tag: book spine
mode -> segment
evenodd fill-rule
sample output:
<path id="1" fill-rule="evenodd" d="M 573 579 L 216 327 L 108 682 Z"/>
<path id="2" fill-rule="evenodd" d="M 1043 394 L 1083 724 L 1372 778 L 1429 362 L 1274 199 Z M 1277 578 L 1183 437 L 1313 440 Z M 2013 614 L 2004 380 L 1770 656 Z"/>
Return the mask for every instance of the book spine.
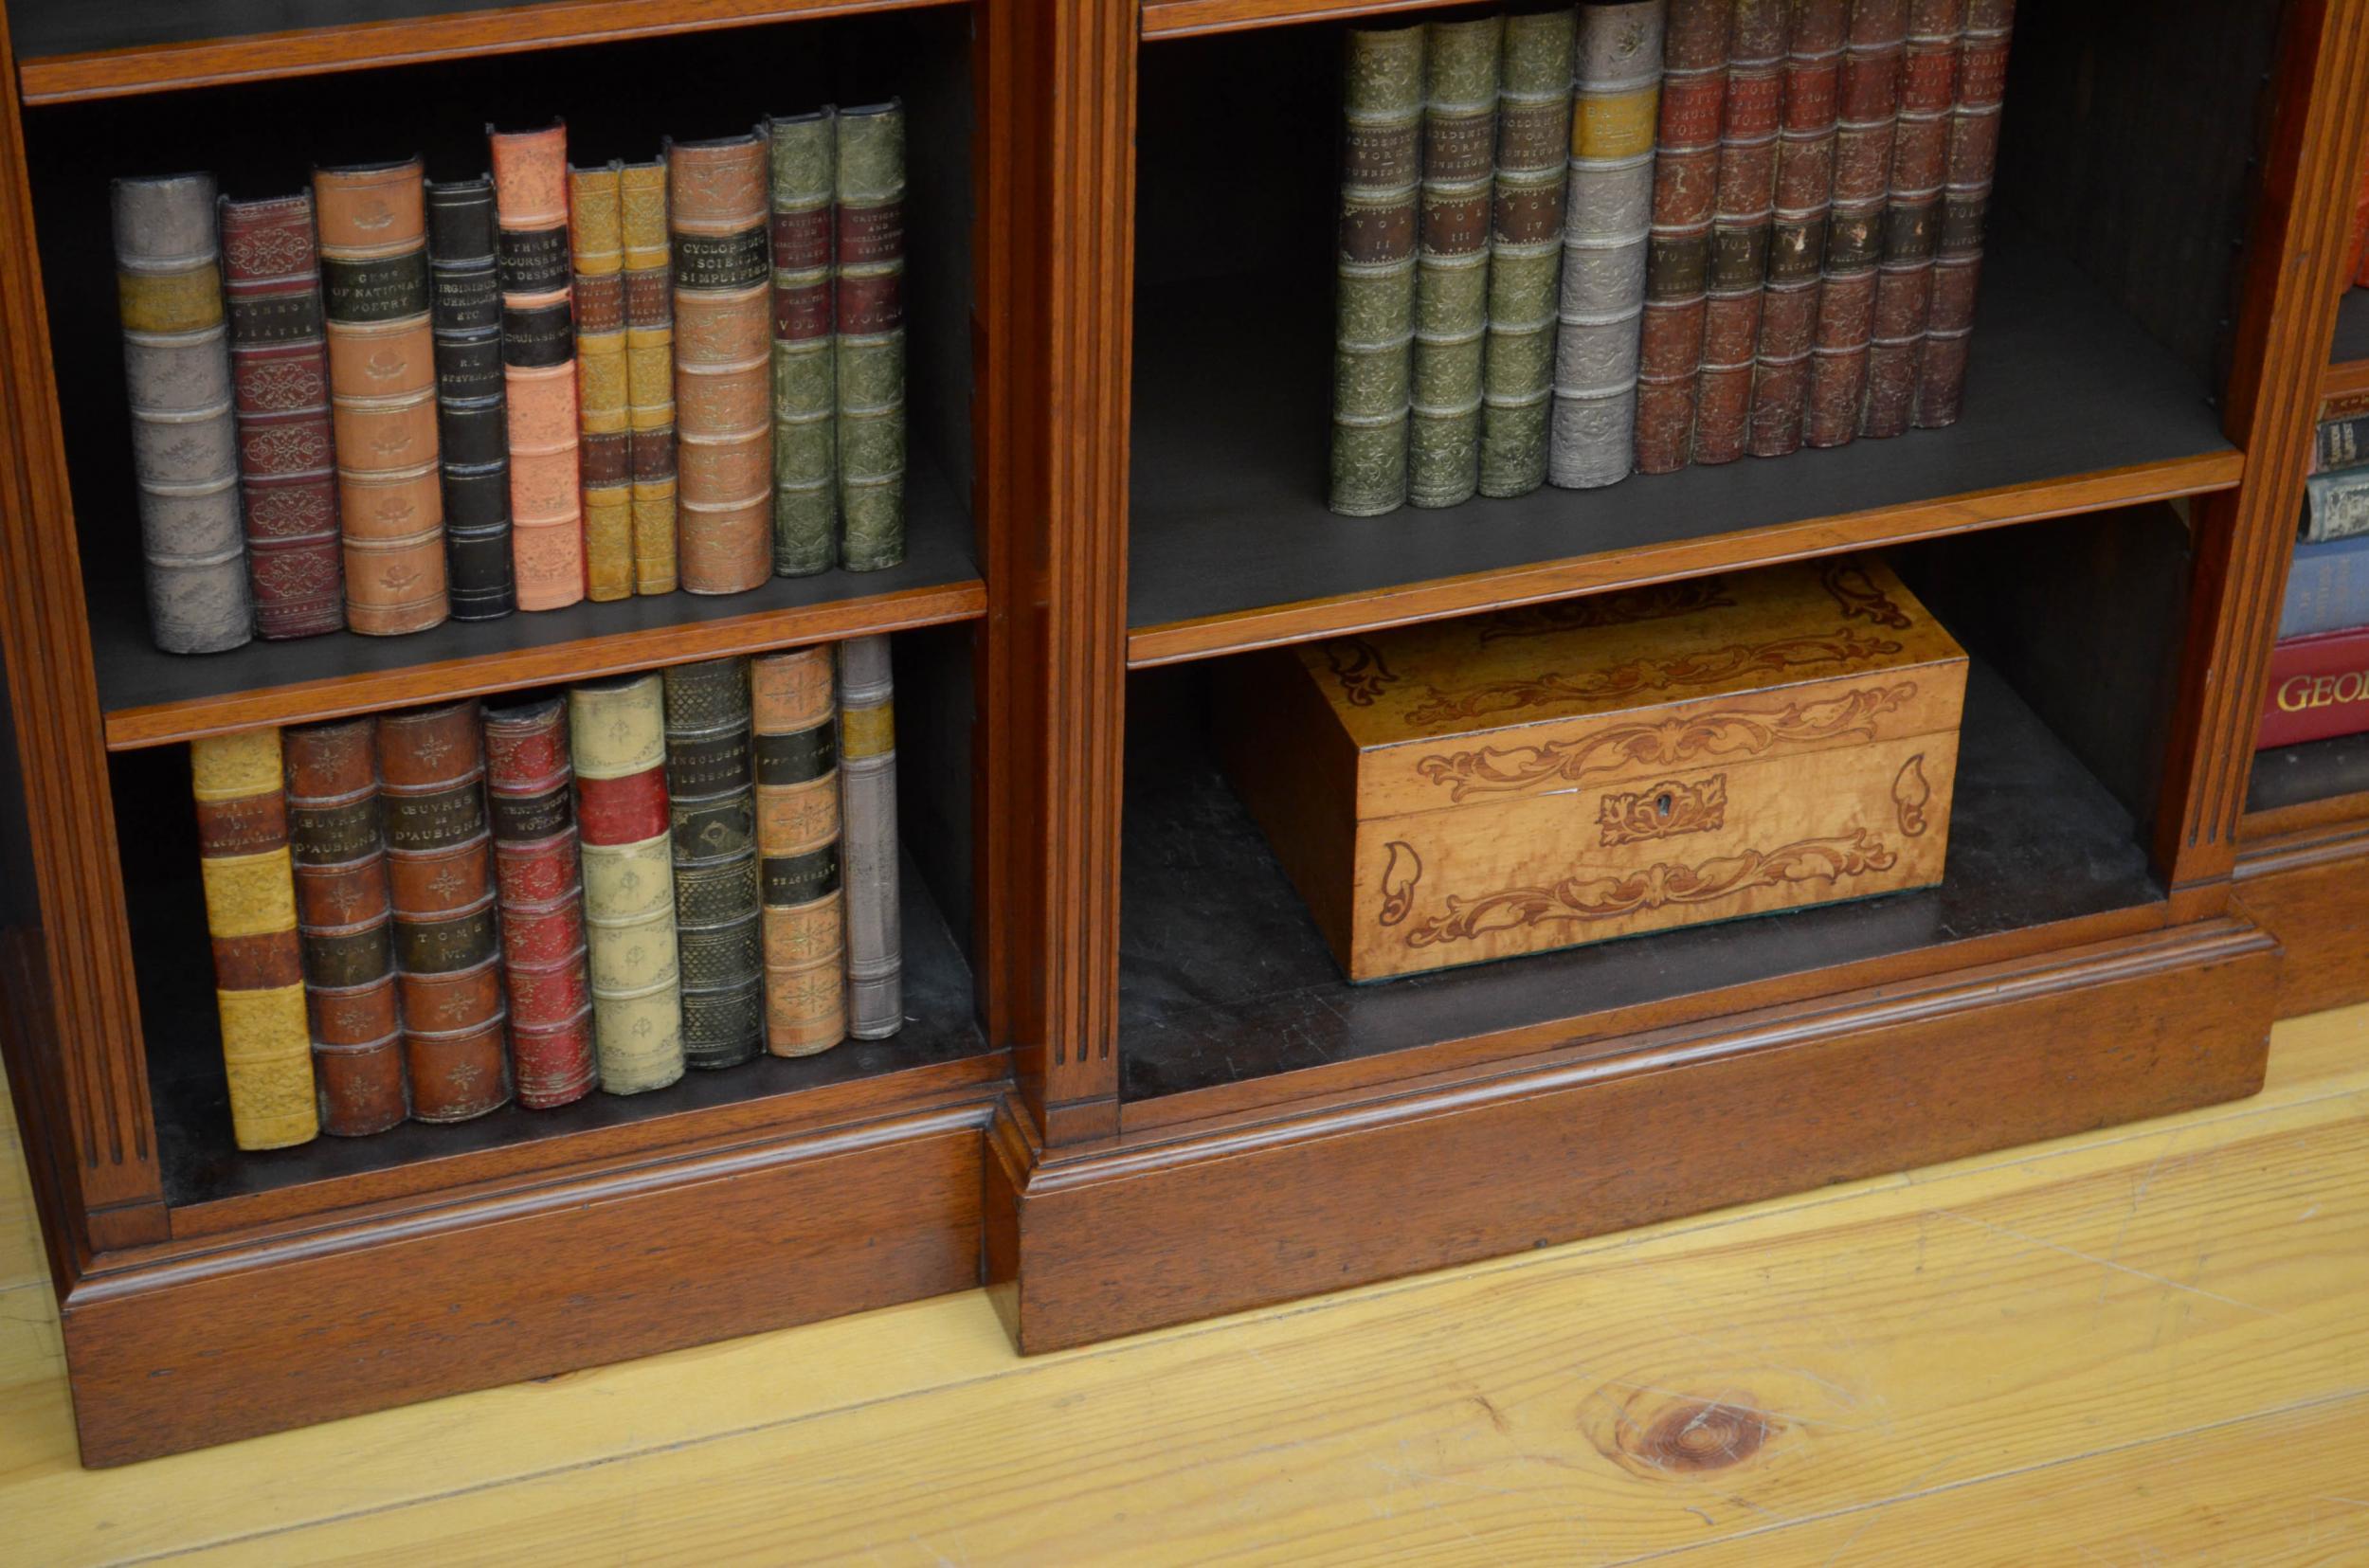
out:
<path id="1" fill-rule="evenodd" d="M 888 636 L 876 635 L 845 640 L 839 648 L 840 725 L 838 753 L 841 785 L 842 857 L 847 929 L 849 1036 L 862 1040 L 895 1036 L 903 1020 L 893 672 Z"/>
<path id="2" fill-rule="evenodd" d="M 839 559 L 834 290 L 837 132 L 835 108 L 768 121 L 771 198 L 773 491 L 773 570 L 781 576 L 807 575 L 831 568 Z"/>
<path id="3" fill-rule="evenodd" d="M 505 134 L 487 127 L 497 198 L 498 275 L 503 307 L 502 351 L 509 438 L 514 569 L 517 606 L 524 611 L 550 610 L 580 603 L 586 595 L 583 523 L 579 489 L 580 441 L 569 227 L 566 133 L 564 121 L 538 130 Z"/>
<path id="4" fill-rule="evenodd" d="M 750 135 L 713 141 L 671 144 L 668 154 L 673 250 L 679 581 L 695 594 L 744 592 L 767 581 L 771 569 L 770 270 L 768 239 L 767 148 L 761 135 Z"/>
<path id="5" fill-rule="evenodd" d="M 580 493 L 588 599 L 610 603 L 633 596 L 635 580 L 631 532 L 631 447 L 621 194 L 622 162 L 569 171 L 573 301 L 577 333 Z"/>
<path id="6" fill-rule="evenodd" d="M 1567 9 L 1512 13 L 1505 19 L 1500 58 L 1479 445 L 1478 491 L 1492 497 L 1525 495 L 1546 483 L 1570 125 L 1576 22 L 1574 10 Z"/>
<path id="7" fill-rule="evenodd" d="M 215 971 L 217 1003 L 234 1140 L 241 1149 L 257 1150 L 298 1145 L 316 1135 L 318 1125 L 278 730 L 262 729 L 192 741 L 190 750 L 203 887 Z"/>
<path id="8" fill-rule="evenodd" d="M 2264 709 L 2256 742 L 2257 749 L 2286 746 L 2369 731 L 2369 628 L 2282 641 L 2275 646 L 2269 664 Z"/>
<path id="9" fill-rule="evenodd" d="M 664 1088 L 680 1079 L 685 1067 L 666 775 L 661 676 L 650 674 L 580 685 L 569 692 L 569 730 L 576 786 L 594 1033 L 601 1088 L 611 1094 L 632 1094 Z"/>
<path id="10" fill-rule="evenodd" d="M 1407 467 L 1408 503 L 1423 508 L 1452 507 L 1471 498 L 1477 490 L 1490 258 L 1492 179 L 1502 17 L 1431 24 L 1425 45 L 1425 92 Z"/>
<path id="11" fill-rule="evenodd" d="M 673 348 L 672 264 L 667 221 L 667 180 L 664 161 L 625 165 L 621 173 L 621 223 L 626 310 L 626 367 L 631 470 L 631 531 L 635 593 L 642 595 L 666 594 L 677 589 L 677 483 Z"/>
<path id="12" fill-rule="evenodd" d="M 268 640 L 302 637 L 343 629 L 343 589 L 326 341 L 311 196 L 304 193 L 269 200 L 218 203 L 239 454 L 241 501 L 257 635 Z"/>
<path id="13" fill-rule="evenodd" d="M 1634 461 L 1640 323 L 1644 308 L 1664 58 L 1662 0 L 1634 0 L 1628 4 L 1580 7 L 1574 60 L 1575 105 L 1567 162 L 1564 232 L 1554 362 L 1548 480 L 1560 488 L 1590 488 L 1615 483 L 1628 476 Z"/>
<path id="14" fill-rule="evenodd" d="M 765 1006 L 761 949 L 761 909 L 749 658 L 736 657 L 673 666 L 663 672 L 669 804 L 685 1061 L 690 1068 L 723 1069 L 752 1059 L 763 1048 Z"/>
<path id="15" fill-rule="evenodd" d="M 2356 414 L 2342 418 L 2324 421 L 2317 426 L 2312 471 L 2314 475 L 2338 472 L 2369 465 L 2369 416 Z"/>
<path id="16" fill-rule="evenodd" d="M 1381 516 L 1406 502 L 1411 362 L 1414 324 L 1425 27 L 1419 24 L 1351 27 L 1345 35 L 1343 168 L 1336 254 L 1335 343 L 1329 502 L 1331 512 L 1347 516 Z"/>
<path id="17" fill-rule="evenodd" d="M 905 553 L 906 392 L 904 277 L 906 269 L 904 110 L 900 99 L 841 110 L 837 113 L 834 311 L 841 564 L 848 570 L 883 569 L 902 563 Z"/>
<path id="18" fill-rule="evenodd" d="M 255 620 L 240 512 L 238 443 L 234 423 L 231 363 L 223 306 L 212 175 L 114 181 L 111 196 L 119 307 L 152 637 L 168 653 L 213 653 L 244 644 L 253 635 Z"/>
<path id="19" fill-rule="evenodd" d="M 845 915 L 840 856 L 841 814 L 833 652 L 826 646 L 757 657 L 752 663 L 752 692 L 758 848 L 761 856 L 763 952 L 767 1050 L 787 1057 L 812 1054 L 837 1044 L 846 1036 Z"/>
<path id="20" fill-rule="evenodd" d="M 1956 422 L 1962 411 L 1988 205 L 1998 156 L 2014 0 L 1967 0 L 1956 55 L 1956 95 L 1948 122 L 1944 185 L 1931 280 L 1928 326 L 1919 350 L 1915 423 L 1921 428 L 1941 428 Z"/>
<path id="21" fill-rule="evenodd" d="M 511 1099 L 497 910 L 479 705 L 474 699 L 382 716 L 378 735 L 387 861 L 413 1116 L 425 1123 L 458 1122 L 487 1113 Z"/>
<path id="22" fill-rule="evenodd" d="M 282 732 L 285 781 L 302 956 L 321 1131 L 339 1136 L 369 1135 L 395 1126 L 411 1114 L 398 1005 L 389 894 L 381 812 L 376 718 L 365 717 L 290 728 Z"/>
<path id="23" fill-rule="evenodd" d="M 503 379 L 501 298 L 497 276 L 495 198 L 490 175 L 467 180 L 427 183 L 426 195 L 433 297 L 432 332 L 438 387 L 439 453 L 449 600 L 455 620 L 492 620 L 511 614 L 515 605 L 512 553 L 506 404 Z"/>
<path id="24" fill-rule="evenodd" d="M 2307 543 L 2320 543 L 2369 533 L 2369 470 L 2313 475 L 2306 481 L 2306 526 L 2304 537 Z"/>
<path id="25" fill-rule="evenodd" d="M 482 720 L 513 1072 L 518 1103 L 528 1108 L 548 1108 L 580 1100 L 598 1084 L 584 907 L 566 698 L 551 697 L 484 711 Z"/>
<path id="26" fill-rule="evenodd" d="M 1905 433 L 1914 422 L 1922 348 L 1930 322 L 1934 265 L 1942 220 L 1942 193 L 1965 0 L 1910 0 L 1899 87 L 1891 168 L 1860 434 L 1884 440 Z"/>
<path id="27" fill-rule="evenodd" d="M 1908 0 L 1853 0 L 1843 63 L 1829 213 L 1803 439 L 1807 445 L 1822 448 L 1847 444 L 1859 431 L 1873 333 L 1878 265 L 1883 254 Z"/>
<path id="28" fill-rule="evenodd" d="M 1843 44 L 1848 22 L 1848 0 L 1792 0 L 1770 243 L 1752 393 L 1749 449 L 1757 457 L 1788 455 L 1801 445 L 1832 185 Z"/>
<path id="29" fill-rule="evenodd" d="M 2369 626 L 2369 534 L 2321 544 L 2307 544 L 2297 547 L 2287 580 L 2279 629 L 2280 639 Z"/>
<path id="30" fill-rule="evenodd" d="M 1654 193 L 1639 350 L 1635 423 L 1636 469 L 1648 474 L 1672 473 L 1686 466 L 1693 449 L 1697 384 L 1703 358 L 1712 225 L 1716 207 L 1731 14 L 1729 0 L 1672 0 L 1667 12 Z"/>
<path id="31" fill-rule="evenodd" d="M 441 624 L 449 615 L 437 424 L 438 414 L 423 168 L 417 157 L 400 163 L 314 171 L 314 191 L 323 284 L 348 628 L 370 635 L 401 635 Z"/>
<path id="32" fill-rule="evenodd" d="M 1732 17 L 1715 209 L 1712 232 L 1692 460 L 1705 464 L 1726 463 L 1745 456 L 1748 444 L 1751 398 L 1773 225 L 1776 167 L 1782 118 L 1788 17 L 1786 0 L 1737 0 Z"/>

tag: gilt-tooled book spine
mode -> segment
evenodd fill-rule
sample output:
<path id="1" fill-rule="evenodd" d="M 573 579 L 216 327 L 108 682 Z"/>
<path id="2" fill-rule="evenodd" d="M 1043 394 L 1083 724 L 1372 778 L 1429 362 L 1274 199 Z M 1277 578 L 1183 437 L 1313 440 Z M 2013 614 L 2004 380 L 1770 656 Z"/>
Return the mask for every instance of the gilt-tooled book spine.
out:
<path id="1" fill-rule="evenodd" d="M 1961 414 L 1983 246 L 1984 226 L 1996 167 L 2015 0 L 1968 0 L 1957 54 L 1956 98 L 1950 115 L 1945 174 L 1931 285 L 1928 328 L 1920 347 L 1915 423 L 1921 428 L 1940 428 L 1955 423 Z"/>
<path id="2" fill-rule="evenodd" d="M 1502 44 L 1502 17 L 1431 24 L 1425 45 L 1425 82 L 1414 339 L 1408 435 L 1407 498 L 1412 506 L 1435 508 L 1457 505 L 1476 494 L 1488 301 L 1497 76 Z"/>
<path id="3" fill-rule="evenodd" d="M 512 554 L 506 398 L 501 360 L 502 332 L 494 192 L 490 175 L 454 182 L 429 182 L 426 187 L 439 411 L 439 435 L 449 600 L 456 620 L 488 620 L 509 615 L 515 606 Z"/>
<path id="4" fill-rule="evenodd" d="M 484 798 L 485 766 L 475 699 L 382 716 L 378 738 L 387 856 L 407 1057 L 415 1119 L 453 1123 L 487 1113 L 511 1099 L 492 846 Z"/>
<path id="5" fill-rule="evenodd" d="M 751 661 L 758 846 L 761 857 L 763 953 L 767 1049 L 775 1055 L 810 1055 L 839 1043 L 846 1035 L 845 914 L 840 855 L 841 811 L 833 650 L 826 646 L 762 656 Z"/>
<path id="6" fill-rule="evenodd" d="M 588 598 L 611 603 L 633 596 L 631 457 L 625 296 L 620 189 L 622 163 L 570 171 L 570 203 L 577 352 L 581 500 Z"/>
<path id="7" fill-rule="evenodd" d="M 685 1069 L 666 775 L 661 676 L 650 674 L 580 685 L 569 693 L 569 732 L 575 773 L 594 1028 L 601 1088 L 611 1094 L 631 1094 L 663 1088 L 678 1080 Z"/>
<path id="8" fill-rule="evenodd" d="M 859 1039 L 885 1038 L 898 1032 L 903 1021 L 895 730 L 890 638 L 877 635 L 846 640 L 839 649 L 840 726 L 838 753 L 842 801 L 842 870 L 846 910 L 849 1035 Z"/>
<path id="9" fill-rule="evenodd" d="M 1633 0 L 1626 4 L 1579 7 L 1574 63 L 1575 106 L 1568 150 L 1564 245 L 1555 349 L 1548 480 L 1560 488 L 1593 488 L 1616 483 L 1629 475 L 1634 461 L 1640 322 L 1644 309 L 1663 58 L 1664 0 Z"/>
<path id="10" fill-rule="evenodd" d="M 1965 0 L 1910 0 L 1898 91 L 1898 107 L 1860 434 L 1884 440 L 1905 433 L 1913 424 L 1922 345 L 1929 325 L 1934 264 L 1939 237 L 1960 35 L 1963 29 Z"/>
<path id="11" fill-rule="evenodd" d="M 365 717 L 289 728 L 281 735 L 307 1001 L 322 1131 L 338 1136 L 369 1135 L 395 1126 L 411 1114 L 398 1005 L 392 926 L 381 810 L 376 718 Z"/>
<path id="12" fill-rule="evenodd" d="M 518 1103 L 527 1108 L 550 1108 L 584 1097 L 598 1084 L 583 894 L 566 699 L 554 696 L 484 710 L 482 717 L 513 1073 Z"/>
<path id="13" fill-rule="evenodd" d="M 1646 474 L 1671 473 L 1686 467 L 1692 454 L 1698 378 L 1703 360 L 1712 229 L 1718 192 L 1732 0 L 1673 0 L 1667 12 L 1653 203 L 1636 400 L 1636 468 Z"/>
<path id="14" fill-rule="evenodd" d="M 636 594 L 665 594 L 677 589 L 677 490 L 671 250 L 667 222 L 667 178 L 664 161 L 624 165 L 621 174 L 621 222 L 626 309 L 626 365 L 631 465 L 631 532 Z"/>
<path id="15" fill-rule="evenodd" d="M 1907 18 L 1906 0 L 1852 0 L 1842 69 L 1829 213 L 1803 434 L 1806 445 L 1822 448 L 1849 443 L 1857 434 L 1865 398 L 1888 197 Z"/>
<path id="16" fill-rule="evenodd" d="M 348 627 L 371 635 L 400 635 L 441 624 L 449 615 L 437 423 L 438 415 L 423 166 L 417 157 L 398 163 L 315 170 L 314 193 L 324 290 Z"/>
<path id="17" fill-rule="evenodd" d="M 244 1150 L 287 1147 L 308 1142 L 319 1130 L 278 730 L 264 728 L 192 741 L 190 750 L 204 893 L 214 964 L 217 1001 L 234 1141 Z"/>
<path id="18" fill-rule="evenodd" d="M 768 240 L 768 150 L 763 136 L 754 135 L 668 145 L 670 230 L 673 242 L 678 571 L 681 587 L 696 594 L 730 594 L 756 587 L 771 574 L 771 539 L 770 268 Z"/>
<path id="19" fill-rule="evenodd" d="M 1336 255 L 1335 351 L 1329 504 L 1333 513 L 1353 516 L 1383 515 L 1406 502 L 1408 423 L 1415 298 L 1425 25 L 1353 27 L 1345 35 L 1343 169 Z"/>
<path id="20" fill-rule="evenodd" d="M 765 1007 L 750 659 L 736 657 L 668 667 L 663 673 L 669 803 L 685 1062 L 691 1068 L 720 1069 L 750 1060 L 763 1049 Z"/>
<path id="21" fill-rule="evenodd" d="M 1749 448 L 1756 457 L 1790 454 L 1801 445 L 1832 187 L 1843 42 L 1848 23 L 1848 0 L 1791 0 L 1790 29 L 1783 75 L 1782 121 L 1777 151 L 1774 209 L 1751 401 Z"/>
<path id="22" fill-rule="evenodd" d="M 1570 121 L 1575 13 L 1567 8 L 1510 14 L 1504 22 L 1499 77 L 1478 484 L 1480 494 L 1493 497 L 1524 495 L 1546 482 Z"/>
<path id="23" fill-rule="evenodd" d="M 901 99 L 844 109 L 836 115 L 834 331 L 841 564 L 848 570 L 882 569 L 900 564 L 905 557 L 906 387 L 905 270 L 905 117 Z"/>
<path id="24" fill-rule="evenodd" d="M 773 569 L 780 575 L 805 575 L 829 569 L 839 560 L 834 291 L 837 133 L 835 108 L 819 111 L 768 121 L 771 191 L 773 490 Z"/>
<path id="25" fill-rule="evenodd" d="M 579 481 L 580 441 L 570 261 L 565 123 L 507 134 L 488 127 L 497 215 L 497 273 L 503 306 L 503 358 L 511 471 L 512 543 L 516 601 L 520 610 L 550 610 L 576 604 L 586 597 L 585 556 Z"/>
<path id="26" fill-rule="evenodd" d="M 120 315 L 152 636 L 159 649 L 172 653 L 215 653 L 244 644 L 253 637 L 254 616 L 242 522 L 230 353 L 223 304 L 212 175 L 115 180 L 111 194 Z"/>
<path id="27" fill-rule="evenodd" d="M 343 589 L 326 341 L 311 196 L 302 193 L 275 199 L 219 202 L 219 212 L 239 448 L 240 488 L 257 635 L 269 640 L 336 631 L 344 626 Z"/>
<path id="28" fill-rule="evenodd" d="M 1732 14 L 1718 180 L 1711 243 L 1692 459 L 1704 464 L 1725 463 L 1744 457 L 1748 445 L 1750 410 L 1774 212 L 1775 175 L 1782 115 L 1783 70 L 1787 50 L 1787 0 L 1737 0 Z"/>

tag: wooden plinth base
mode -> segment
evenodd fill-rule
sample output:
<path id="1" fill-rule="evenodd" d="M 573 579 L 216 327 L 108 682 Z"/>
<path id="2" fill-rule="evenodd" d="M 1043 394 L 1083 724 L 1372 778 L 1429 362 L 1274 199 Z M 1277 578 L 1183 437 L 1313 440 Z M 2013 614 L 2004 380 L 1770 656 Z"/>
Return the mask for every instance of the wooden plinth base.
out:
<path id="1" fill-rule="evenodd" d="M 2369 822 L 2306 826 L 2245 843 L 2235 869 L 2236 899 L 2244 911 L 2273 934 L 2287 949 L 2277 1010 L 2282 1018 L 2369 1000 Z"/>

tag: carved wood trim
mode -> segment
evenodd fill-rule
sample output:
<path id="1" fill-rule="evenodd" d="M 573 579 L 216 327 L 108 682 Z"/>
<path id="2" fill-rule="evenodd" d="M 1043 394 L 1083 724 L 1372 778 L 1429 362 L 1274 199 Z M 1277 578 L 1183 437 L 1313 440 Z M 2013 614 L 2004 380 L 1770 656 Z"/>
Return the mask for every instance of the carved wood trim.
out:
<path id="1" fill-rule="evenodd" d="M 1691 784 L 1675 780 L 1661 781 L 1633 792 L 1608 792 L 1600 798 L 1599 815 L 1600 845 L 1607 848 L 1719 830 L 1725 825 L 1727 777 L 1723 773 Z"/>
<path id="2" fill-rule="evenodd" d="M 1782 639 L 1762 643 L 1738 643 L 1689 653 L 1673 659 L 1641 658 L 1602 670 L 1570 674 L 1550 671 L 1533 677 L 1492 681 L 1465 687 L 1427 687 L 1425 702 L 1408 712 L 1410 721 L 1420 724 L 1471 721 L 1528 708 L 1594 701 L 1709 685 L 1747 674 L 1776 674 L 1821 665 L 1851 665 L 1901 652 L 1901 643 L 1865 636 L 1846 626 L 1828 635 Z"/>

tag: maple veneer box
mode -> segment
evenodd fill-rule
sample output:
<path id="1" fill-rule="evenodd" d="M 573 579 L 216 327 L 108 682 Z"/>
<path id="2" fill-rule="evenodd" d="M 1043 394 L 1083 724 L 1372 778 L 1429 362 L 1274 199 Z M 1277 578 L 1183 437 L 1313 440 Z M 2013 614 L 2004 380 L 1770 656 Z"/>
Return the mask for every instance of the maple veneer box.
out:
<path id="1" fill-rule="evenodd" d="M 1880 563 L 1843 558 L 1706 578 L 1273 651 L 1222 666 L 1216 712 L 1220 746 L 1232 777 L 1351 981 L 1368 981 L 1665 928 L 1933 885 L 1942 880 L 1967 667 L 1966 654 Z"/>

